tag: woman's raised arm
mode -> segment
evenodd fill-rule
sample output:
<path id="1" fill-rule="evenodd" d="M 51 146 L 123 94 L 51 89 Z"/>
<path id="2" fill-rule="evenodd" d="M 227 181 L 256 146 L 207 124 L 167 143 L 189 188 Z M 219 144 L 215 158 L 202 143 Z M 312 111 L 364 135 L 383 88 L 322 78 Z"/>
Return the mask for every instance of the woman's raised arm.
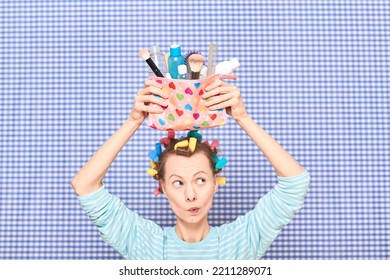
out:
<path id="1" fill-rule="evenodd" d="M 161 85 L 156 82 L 151 80 L 146 80 L 144 88 L 140 90 L 134 100 L 133 107 L 128 119 L 124 123 L 99 149 L 81 169 L 72 180 L 71 184 L 78 196 L 89 194 L 101 187 L 103 178 L 114 160 L 127 142 L 141 125 L 149 113 L 160 113 L 164 110 L 158 107 L 154 108 L 150 107 L 150 103 L 154 103 L 163 106 L 167 106 L 166 95 L 161 90 Z M 153 95 L 158 95 L 163 98 L 158 98 Z"/>
<path id="2" fill-rule="evenodd" d="M 274 168 L 277 175 L 284 177 L 294 176 L 302 173 L 305 171 L 296 160 L 263 129 L 252 119 L 246 111 L 242 97 L 238 88 L 227 83 L 218 79 L 206 88 L 206 92 L 202 97 L 208 100 L 205 105 L 211 110 L 216 110 L 226 108 L 226 112 L 234 119 L 260 149 Z"/>

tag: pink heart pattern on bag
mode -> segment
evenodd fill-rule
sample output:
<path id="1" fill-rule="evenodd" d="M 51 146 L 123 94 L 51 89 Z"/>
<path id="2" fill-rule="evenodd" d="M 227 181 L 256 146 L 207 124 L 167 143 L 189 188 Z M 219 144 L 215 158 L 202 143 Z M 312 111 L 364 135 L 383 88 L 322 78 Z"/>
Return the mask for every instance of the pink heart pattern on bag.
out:
<path id="1" fill-rule="evenodd" d="M 193 95 L 193 92 L 189 87 L 185 89 L 185 93 L 191 95 Z"/>

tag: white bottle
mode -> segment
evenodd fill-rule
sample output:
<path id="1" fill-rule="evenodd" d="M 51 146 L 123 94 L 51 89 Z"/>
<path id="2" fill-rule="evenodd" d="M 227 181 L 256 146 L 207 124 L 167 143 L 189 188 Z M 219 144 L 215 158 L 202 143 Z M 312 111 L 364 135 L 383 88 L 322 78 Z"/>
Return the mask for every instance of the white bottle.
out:
<path id="1" fill-rule="evenodd" d="M 182 64 L 178 66 L 178 79 L 188 79 L 189 77 L 189 75 L 187 71 L 187 66 L 184 64 Z"/>
<path id="2" fill-rule="evenodd" d="M 240 66 L 240 64 L 237 58 L 234 58 L 228 61 L 223 61 L 217 64 L 215 70 L 215 74 L 230 74 L 236 69 Z"/>
<path id="3" fill-rule="evenodd" d="M 199 79 L 202 79 L 207 77 L 207 70 L 208 70 L 207 66 L 203 65 L 201 69 Z"/>
<path id="4" fill-rule="evenodd" d="M 165 58 L 164 54 L 161 53 L 159 47 L 155 45 L 153 45 L 150 49 L 150 57 L 159 69 L 162 74 L 165 74 L 167 71 L 165 65 Z M 149 76 L 156 76 L 155 74 L 149 66 Z"/>

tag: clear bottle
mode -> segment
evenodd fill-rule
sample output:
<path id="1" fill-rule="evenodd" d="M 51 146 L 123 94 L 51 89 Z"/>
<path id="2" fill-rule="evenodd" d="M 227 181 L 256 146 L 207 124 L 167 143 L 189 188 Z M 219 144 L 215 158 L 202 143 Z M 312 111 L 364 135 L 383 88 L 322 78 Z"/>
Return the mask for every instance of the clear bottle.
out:
<path id="1" fill-rule="evenodd" d="M 184 64 L 182 64 L 178 66 L 178 79 L 189 79 L 189 75 L 187 71 L 187 66 Z"/>
<path id="2" fill-rule="evenodd" d="M 234 58 L 228 61 L 223 61 L 217 64 L 215 68 L 215 74 L 230 74 L 236 69 L 240 66 L 240 64 L 237 58 Z"/>
<path id="3" fill-rule="evenodd" d="M 165 55 L 160 52 L 160 48 L 156 45 L 153 45 L 150 49 L 150 57 L 159 69 L 162 74 L 165 74 L 167 71 L 165 63 Z M 149 66 L 148 68 L 149 72 L 149 76 L 156 76 L 155 74 Z"/>
<path id="4" fill-rule="evenodd" d="M 168 70 L 170 74 L 173 79 L 177 79 L 178 77 L 178 66 L 185 63 L 184 58 L 181 53 L 181 46 L 179 45 L 175 45 L 175 44 L 170 46 L 170 55 L 168 59 Z"/>

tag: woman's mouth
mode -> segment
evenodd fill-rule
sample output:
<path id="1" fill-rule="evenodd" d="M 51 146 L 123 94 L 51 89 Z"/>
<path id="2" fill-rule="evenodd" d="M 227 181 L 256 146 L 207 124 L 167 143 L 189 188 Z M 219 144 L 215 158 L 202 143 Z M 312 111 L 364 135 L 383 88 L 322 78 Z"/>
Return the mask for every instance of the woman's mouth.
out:
<path id="1" fill-rule="evenodd" d="M 194 214 L 198 213 L 199 209 L 200 208 L 194 207 L 193 207 L 188 210 L 188 211 L 193 214 Z"/>

